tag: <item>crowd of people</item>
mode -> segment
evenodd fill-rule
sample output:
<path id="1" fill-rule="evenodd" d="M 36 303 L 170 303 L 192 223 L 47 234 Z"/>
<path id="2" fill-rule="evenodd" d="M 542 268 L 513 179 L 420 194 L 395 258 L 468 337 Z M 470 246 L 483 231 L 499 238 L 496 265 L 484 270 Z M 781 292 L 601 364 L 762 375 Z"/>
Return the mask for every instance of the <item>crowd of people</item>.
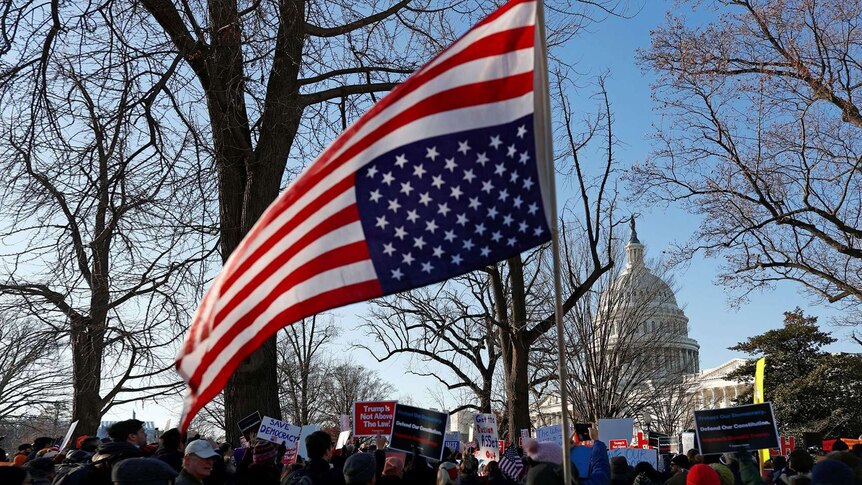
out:
<path id="1" fill-rule="evenodd" d="M 297 457 L 295 464 L 281 464 L 286 448 L 261 439 L 236 448 L 227 443 L 220 444 L 197 436 L 186 441 L 176 428 L 162 433 L 158 444 L 148 444 L 142 421 L 132 419 L 113 424 L 108 431 L 110 439 L 82 436 L 76 440 L 70 450 L 59 450 L 53 438 L 37 438 L 33 443 L 22 444 L 11 459 L 0 449 L 0 485 L 112 485 L 544 485 L 563 485 L 563 450 L 560 444 L 526 439 L 502 460 L 516 460 L 517 466 L 502 466 L 499 461 L 478 462 L 470 449 L 462 453 L 445 448 L 442 461 L 429 460 L 414 449 L 412 453 L 392 453 L 386 446 L 386 438 L 380 437 L 364 442 L 357 441 L 336 449 L 329 432 L 317 431 L 304 438 L 308 457 Z M 647 462 L 631 464 L 622 456 L 610 456 L 594 425 L 590 430 L 590 441 L 578 445 L 588 447 L 589 463 L 585 471 L 573 466 L 573 484 L 586 485 L 862 485 L 862 445 L 858 444 L 851 449 L 839 441 L 832 452 L 816 459 L 808 450 L 796 449 L 786 457 L 776 456 L 768 464 L 772 471 L 764 477 L 752 453 L 701 456 L 696 450 L 670 457 L 660 471 Z"/>

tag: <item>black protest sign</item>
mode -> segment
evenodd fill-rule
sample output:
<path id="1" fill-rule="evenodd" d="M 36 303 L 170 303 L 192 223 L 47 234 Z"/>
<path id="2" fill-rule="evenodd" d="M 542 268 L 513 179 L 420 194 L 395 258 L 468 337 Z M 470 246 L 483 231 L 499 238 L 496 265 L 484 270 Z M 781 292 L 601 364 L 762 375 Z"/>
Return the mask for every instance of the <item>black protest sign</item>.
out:
<path id="1" fill-rule="evenodd" d="M 262 418 L 259 412 L 255 411 L 257 412 L 243 418 L 237 423 L 242 434 L 258 425 L 262 422 Z"/>
<path id="2" fill-rule="evenodd" d="M 448 421 L 448 413 L 439 412 L 400 404 L 396 405 L 389 448 L 410 453 L 415 446 L 418 454 L 434 460 L 441 460 Z"/>
<path id="3" fill-rule="evenodd" d="M 767 403 L 749 405 L 718 409 L 694 411 L 695 428 L 700 454 L 715 454 L 727 452 L 744 451 L 778 448 L 779 444 L 778 432 L 771 405 Z"/>

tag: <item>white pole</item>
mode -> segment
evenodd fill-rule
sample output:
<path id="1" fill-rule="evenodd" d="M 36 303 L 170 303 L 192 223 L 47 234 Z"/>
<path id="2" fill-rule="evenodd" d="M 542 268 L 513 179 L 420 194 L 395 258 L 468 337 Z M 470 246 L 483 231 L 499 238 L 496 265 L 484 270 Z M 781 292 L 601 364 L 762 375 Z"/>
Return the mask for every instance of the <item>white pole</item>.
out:
<path id="1" fill-rule="evenodd" d="M 543 117 L 537 121 L 537 126 L 545 126 L 536 136 L 542 136 L 543 140 L 537 143 L 537 148 L 543 151 L 546 184 L 548 191 L 547 203 L 548 201 L 551 216 L 549 222 L 551 227 L 554 277 L 555 320 L 557 333 L 559 389 L 560 395 L 562 424 L 563 476 L 565 485 L 572 484 L 572 471 L 569 446 L 569 427 L 567 380 L 567 371 L 565 357 L 565 339 L 563 323 L 561 259 L 555 178 L 554 159 L 548 78 L 546 37 L 544 15 L 543 0 L 537 0 L 537 13 L 536 44 L 539 48 L 539 53 L 536 57 L 537 86 L 541 92 L 541 99 L 536 100 L 536 117 Z"/>

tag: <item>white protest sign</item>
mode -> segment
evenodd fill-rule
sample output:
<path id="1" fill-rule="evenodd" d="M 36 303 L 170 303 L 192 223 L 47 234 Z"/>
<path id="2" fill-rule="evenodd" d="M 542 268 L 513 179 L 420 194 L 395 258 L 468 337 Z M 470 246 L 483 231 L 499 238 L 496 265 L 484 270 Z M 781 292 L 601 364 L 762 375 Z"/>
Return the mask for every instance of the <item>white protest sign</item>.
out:
<path id="1" fill-rule="evenodd" d="M 349 429 L 340 432 L 338 439 L 336 443 L 336 449 L 340 449 L 344 446 L 345 446 L 349 438 L 351 432 Z"/>
<path id="2" fill-rule="evenodd" d="M 297 426 L 269 417 L 265 416 L 262 421 L 257 434 L 257 438 L 279 444 L 283 444 L 288 448 L 296 448 L 300 439 L 301 428 Z"/>
<path id="3" fill-rule="evenodd" d="M 60 451 L 65 450 L 71 439 L 75 429 L 79 421 L 77 420 L 70 424 L 69 428 L 66 434 L 63 439 L 62 443 L 60 447 Z"/>
<path id="4" fill-rule="evenodd" d="M 300 440 L 297 454 L 307 461 L 308 457 L 307 450 L 306 448 L 305 441 L 306 437 L 313 433 L 313 432 L 321 430 L 321 425 L 305 425 L 302 426 L 300 435 L 301 439 Z"/>
<path id="5" fill-rule="evenodd" d="M 477 414 L 474 419 L 475 436 L 479 449 L 477 453 L 477 458 L 489 461 L 499 461 L 498 433 L 496 419 L 493 414 Z"/>
<path id="6" fill-rule="evenodd" d="M 687 451 L 696 448 L 695 441 L 696 433 L 692 432 L 682 432 L 681 435 L 681 442 L 682 448 L 679 453 L 687 453 Z"/>
<path id="7" fill-rule="evenodd" d="M 169 428 L 170 430 L 171 421 L 171 420 L 172 419 L 168 418 L 162 430 L 163 432 L 168 430 Z"/>
<path id="8" fill-rule="evenodd" d="M 634 431 L 633 418 L 620 418 L 618 419 L 599 419 L 598 424 L 598 439 L 606 444 L 610 449 L 610 444 L 611 440 L 625 440 L 626 444 L 632 441 Z"/>
<path id="9" fill-rule="evenodd" d="M 351 430 L 350 417 L 349 415 L 340 415 L 340 431 L 342 431 Z"/>
<path id="10" fill-rule="evenodd" d="M 562 425 L 552 425 L 541 427 L 536 429 L 536 440 L 540 442 L 553 442 L 562 444 L 563 435 L 562 430 Z"/>

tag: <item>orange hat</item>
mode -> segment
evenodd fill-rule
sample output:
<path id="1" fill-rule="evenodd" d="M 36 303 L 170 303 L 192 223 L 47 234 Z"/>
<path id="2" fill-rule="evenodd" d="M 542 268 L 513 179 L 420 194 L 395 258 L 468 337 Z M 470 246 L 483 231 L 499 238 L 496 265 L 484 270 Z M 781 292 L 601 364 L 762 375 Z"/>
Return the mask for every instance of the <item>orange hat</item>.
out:
<path id="1" fill-rule="evenodd" d="M 18 466 L 22 466 L 26 463 L 27 457 L 26 455 L 22 454 L 16 454 L 13 459 L 13 465 Z"/>

